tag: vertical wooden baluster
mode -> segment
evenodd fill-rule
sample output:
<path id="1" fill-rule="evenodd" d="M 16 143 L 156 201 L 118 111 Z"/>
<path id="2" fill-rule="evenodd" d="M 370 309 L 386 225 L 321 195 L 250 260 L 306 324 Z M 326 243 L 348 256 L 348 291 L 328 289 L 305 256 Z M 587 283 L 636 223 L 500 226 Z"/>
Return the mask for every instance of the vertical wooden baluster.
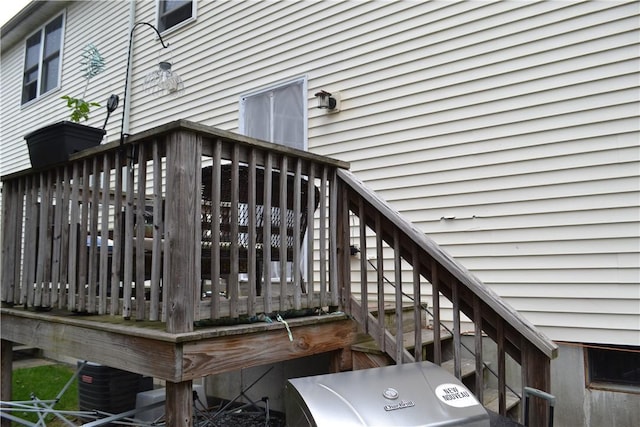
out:
<path id="1" fill-rule="evenodd" d="M 301 193 L 301 181 L 302 177 L 301 170 L 301 158 L 295 159 L 295 167 L 292 206 L 293 204 L 293 241 L 292 272 L 294 299 L 294 309 L 301 309 L 301 291 L 302 291 L 300 263 L 301 262 L 300 253 L 301 244 L 300 233 Z M 288 236 L 286 236 L 285 241 L 288 247 Z"/>
<path id="2" fill-rule="evenodd" d="M 81 221 L 80 225 L 79 254 L 79 262 L 78 299 L 78 311 L 83 312 L 87 310 L 87 295 L 88 273 L 88 246 L 87 248 L 89 225 L 90 197 L 91 191 L 89 165 L 89 159 L 83 160 L 82 184 Z"/>
<path id="3" fill-rule="evenodd" d="M 281 159 L 279 179 L 279 243 L 280 287 L 279 310 L 284 311 L 287 294 L 287 183 L 288 159 L 286 155 L 282 155 Z"/>
<path id="4" fill-rule="evenodd" d="M 63 186 L 61 174 L 63 169 L 57 168 L 52 172 L 56 174 L 53 185 L 54 196 L 53 211 L 53 236 L 51 283 L 51 292 L 50 307 L 56 307 L 60 297 L 61 284 L 60 277 L 61 252 L 62 216 L 62 186 Z"/>
<path id="5" fill-rule="evenodd" d="M 97 308 L 96 299 L 97 294 L 98 264 L 98 252 L 101 244 L 107 244 L 106 239 L 100 244 L 98 242 L 99 237 L 98 230 L 99 194 L 98 158 L 94 157 L 92 161 L 92 170 L 90 180 L 91 195 L 89 223 L 90 245 L 88 259 L 88 313 L 95 313 Z"/>
<path id="6" fill-rule="evenodd" d="M 122 158 L 122 153 L 119 149 L 115 154 L 114 165 L 115 172 L 114 182 L 113 209 L 114 213 L 113 222 L 113 242 L 112 259 L 111 282 L 111 295 L 109 307 L 109 311 L 112 316 L 119 314 L 119 304 L 120 300 L 119 295 L 121 287 L 121 282 L 123 278 L 122 262 L 122 258 L 124 246 L 123 229 L 123 208 L 122 204 L 123 198 L 122 190 L 123 180 L 123 163 L 127 160 Z"/>
<path id="7" fill-rule="evenodd" d="M 498 383 L 499 405 L 499 414 L 505 416 L 506 414 L 506 365 L 505 354 L 504 331 L 503 319 L 499 318 L 497 320 L 497 346 L 498 368 Z"/>
<path id="8" fill-rule="evenodd" d="M 307 269 L 306 273 L 307 295 L 307 306 L 310 307 L 314 306 L 315 289 L 314 288 L 314 244 L 315 240 L 314 231 L 315 203 L 316 203 L 315 186 L 315 164 L 310 161 L 309 166 L 307 185 L 307 198 L 306 207 L 307 211 L 306 216 L 306 265 Z"/>
<path id="9" fill-rule="evenodd" d="M 397 364 L 402 364 L 403 362 L 404 345 L 403 340 L 403 311 L 402 278 L 402 270 L 400 252 L 400 241 L 398 228 L 394 227 L 393 234 L 394 267 L 395 277 L 395 307 L 396 329 L 396 350 L 395 359 Z"/>
<path id="10" fill-rule="evenodd" d="M 453 336 L 454 354 L 454 373 L 455 377 L 461 380 L 461 338 L 460 315 L 460 306 L 458 289 L 459 283 L 455 278 L 451 278 L 450 282 L 451 286 L 453 318 L 453 330 L 454 338 Z"/>
<path id="11" fill-rule="evenodd" d="M 419 262 L 418 245 L 412 245 L 412 262 L 413 284 L 413 296 L 414 324 L 415 342 L 414 355 L 415 361 L 423 361 L 422 336 L 422 329 L 423 323 L 422 318 L 421 285 L 420 266 Z"/>
<path id="12" fill-rule="evenodd" d="M 152 147 L 153 177 L 153 232 L 152 253 L 150 295 L 150 308 L 149 319 L 153 321 L 160 319 L 160 292 L 161 272 L 163 251 L 162 250 L 162 243 L 164 227 L 164 216 L 162 186 L 162 160 L 160 157 L 158 140 L 154 140 Z"/>
<path id="13" fill-rule="evenodd" d="M 378 299 L 377 303 L 378 315 L 378 342 L 381 350 L 386 352 L 385 333 L 385 302 L 384 279 L 384 274 L 383 243 L 382 236 L 383 232 L 381 222 L 381 214 L 376 211 L 375 218 L 376 250 L 377 289 Z"/>
<path id="14" fill-rule="evenodd" d="M 146 159 L 146 144 L 142 143 L 138 145 L 137 174 L 137 189 L 135 205 L 135 270 L 134 274 L 135 286 L 135 298 L 136 320 L 145 320 L 145 272 L 146 268 L 145 239 L 145 220 L 144 216 L 146 208 L 146 178 L 147 174 Z"/>
<path id="15" fill-rule="evenodd" d="M 265 156 L 264 184 L 263 207 L 263 229 L 262 233 L 263 247 L 263 282 L 264 304 L 264 312 L 269 313 L 273 312 L 272 301 L 271 263 L 272 257 L 272 201 L 273 169 L 272 171 L 273 161 L 272 154 L 268 151 Z"/>
<path id="16" fill-rule="evenodd" d="M 369 329 L 369 324 L 368 320 L 369 312 L 368 302 L 369 298 L 368 293 L 368 279 L 367 244 L 365 208 L 363 198 L 359 197 L 358 202 L 359 231 L 360 257 L 360 270 L 361 292 L 361 315 L 363 332 L 368 333 Z"/>
<path id="17" fill-rule="evenodd" d="M 249 284 L 248 307 L 248 315 L 253 316 L 256 314 L 256 301 L 258 281 L 261 281 L 257 273 L 256 262 L 257 256 L 256 245 L 257 241 L 256 236 L 256 190 L 257 186 L 256 155 L 255 150 L 251 149 L 249 153 L 248 178 L 247 188 L 248 194 L 247 206 L 248 210 L 248 218 L 247 231 L 248 235 L 247 260 L 247 272 Z"/>
<path id="18" fill-rule="evenodd" d="M 101 244 L 100 248 L 99 289 L 99 301 L 98 314 L 105 314 L 107 311 L 106 305 L 107 301 L 107 294 L 109 290 L 109 280 L 111 273 L 109 270 L 109 256 L 113 249 L 109 240 L 109 224 L 110 204 L 111 166 L 110 161 L 112 157 L 104 153 L 103 157 L 101 185 L 102 196 L 101 207 L 101 224 L 100 228 Z"/>
<path id="19" fill-rule="evenodd" d="M 329 257 L 329 270 L 330 278 L 331 306 L 339 306 L 340 302 L 340 296 L 338 287 L 337 268 L 338 264 L 337 219 L 338 213 L 337 200 L 339 196 L 337 186 L 337 177 L 335 169 L 331 171 L 329 194 L 329 238 L 330 236 L 329 248 L 330 252 Z"/>
<path id="20" fill-rule="evenodd" d="M 77 305 L 78 269 L 79 255 L 83 248 L 79 243 L 80 237 L 79 229 L 80 223 L 80 170 L 80 162 L 74 162 L 72 176 L 71 201 L 70 199 L 71 207 L 70 234 L 69 239 L 69 264 L 68 273 L 69 279 L 68 302 L 67 310 L 77 310 Z"/>
<path id="21" fill-rule="evenodd" d="M 320 251 L 319 256 L 320 291 L 320 306 L 327 305 L 327 238 L 327 187 L 328 175 L 327 166 L 323 166 L 322 172 L 320 196 L 320 217 L 319 233 L 320 237 L 319 246 Z"/>
<path id="22" fill-rule="evenodd" d="M 45 261 L 48 244 L 48 230 L 49 226 L 48 221 L 49 206 L 49 201 L 47 197 L 48 193 L 46 189 L 47 182 L 46 178 L 47 172 L 41 172 L 39 175 L 39 184 L 38 188 L 39 192 L 38 203 L 38 239 L 36 257 L 36 274 L 34 298 L 34 306 L 39 307 L 43 307 L 43 292 L 45 276 Z"/>
<path id="23" fill-rule="evenodd" d="M 70 254 L 69 248 L 70 236 L 70 214 L 71 192 L 71 179 L 69 166 L 65 166 L 63 170 L 62 187 L 62 200 L 60 205 L 61 217 L 60 254 L 60 280 L 61 284 L 60 291 L 60 296 L 58 300 L 58 308 L 61 309 L 67 307 L 68 301 L 69 266 Z"/>
<path id="24" fill-rule="evenodd" d="M 475 395 L 480 402 L 483 402 L 484 379 L 483 346 L 483 342 L 482 329 L 483 325 L 482 316 L 481 303 L 480 298 L 476 295 L 473 296 L 473 313 L 475 329 L 474 328 L 475 356 Z"/>
<path id="25" fill-rule="evenodd" d="M 211 210 L 212 214 L 211 227 L 211 252 L 210 256 L 211 262 L 212 300 L 211 311 L 211 318 L 216 319 L 221 318 L 220 307 L 220 295 L 221 291 L 220 278 L 220 219 L 221 211 L 220 207 L 221 201 L 221 167 L 222 141 L 217 139 L 214 144 L 211 183 L 210 181 L 212 191 L 211 198 Z"/>
<path id="26" fill-rule="evenodd" d="M 134 228 L 134 213 L 135 209 L 134 192 L 134 186 L 135 174 L 134 167 L 135 163 L 133 157 L 125 159 L 127 171 L 125 197 L 125 216 L 123 240 L 124 240 L 124 261 L 122 311 L 122 316 L 126 319 L 130 319 L 132 312 L 131 302 L 132 296 L 133 268 L 134 252 L 133 242 Z M 129 151 L 133 152 L 133 147 L 129 147 Z M 133 153 L 129 153 L 125 156 L 133 156 Z"/>
<path id="27" fill-rule="evenodd" d="M 238 222 L 239 216 L 239 145 L 235 143 L 232 149 L 231 178 L 231 197 L 230 234 L 231 240 L 230 271 L 227 286 L 227 292 L 230 303 L 230 318 L 237 318 L 239 313 L 238 302 L 238 291 L 239 286 L 238 282 L 239 270 L 239 241 L 238 243 L 239 226 Z"/>
<path id="28" fill-rule="evenodd" d="M 440 300 L 439 296 L 440 294 L 439 287 L 440 289 L 438 265 L 436 261 L 432 259 L 431 262 L 431 279 L 430 279 L 432 287 L 433 332 L 434 340 L 434 363 L 437 365 L 441 365 L 442 361 L 442 347 L 441 338 L 440 315 Z"/>

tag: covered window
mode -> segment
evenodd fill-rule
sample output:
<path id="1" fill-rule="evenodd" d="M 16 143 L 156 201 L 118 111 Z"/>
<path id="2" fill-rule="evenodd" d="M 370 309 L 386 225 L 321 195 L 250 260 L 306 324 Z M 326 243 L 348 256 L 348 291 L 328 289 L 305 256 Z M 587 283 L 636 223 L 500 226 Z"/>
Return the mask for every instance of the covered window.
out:
<path id="1" fill-rule="evenodd" d="M 242 96 L 240 103 L 240 132 L 245 135 L 259 139 L 303 150 L 306 149 L 306 81 L 304 77 Z"/>
<path id="2" fill-rule="evenodd" d="M 307 137 L 306 78 L 303 77 L 264 89 L 241 96 L 240 101 L 240 133 L 251 137 L 302 150 L 307 149 Z M 272 262 L 272 280 L 279 281 L 281 276 L 278 262 Z M 306 281 L 306 245 L 303 244 L 302 266 L 303 278 Z M 291 281 L 293 270 L 292 263 L 287 263 L 286 280 Z M 241 274 L 240 280 L 248 279 Z"/>
<path id="3" fill-rule="evenodd" d="M 172 28 L 195 17 L 195 13 L 196 1 L 186 0 L 158 0 L 158 30 L 162 32 Z"/>
<path id="4" fill-rule="evenodd" d="M 60 15 L 28 38 L 26 42 L 25 61 L 23 80 L 22 103 L 26 103 L 58 87 L 60 80 L 60 73 L 61 55 L 63 35 L 63 15 Z"/>

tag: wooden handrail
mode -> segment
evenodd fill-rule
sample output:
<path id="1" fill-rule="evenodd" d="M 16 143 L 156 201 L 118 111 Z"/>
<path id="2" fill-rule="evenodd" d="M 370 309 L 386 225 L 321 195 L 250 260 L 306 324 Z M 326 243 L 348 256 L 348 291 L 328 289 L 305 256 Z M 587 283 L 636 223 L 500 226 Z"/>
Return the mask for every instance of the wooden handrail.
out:
<path id="1" fill-rule="evenodd" d="M 462 377 L 462 352 L 472 353 L 475 359 L 476 393 L 482 399 L 484 384 L 483 335 L 488 336 L 496 344 L 497 354 L 498 411 L 505 416 L 507 409 L 507 394 L 515 390 L 507 380 L 507 355 L 522 368 L 522 385 L 548 391 L 550 384 L 550 360 L 557 356 L 558 347 L 432 240 L 414 226 L 347 170 L 337 170 L 340 195 L 353 219 L 342 220 L 340 231 L 343 243 L 357 241 L 360 245 L 360 262 L 347 267 L 350 271 L 344 273 L 343 289 L 351 289 L 351 269 L 360 265 L 360 299 L 353 295 L 344 309 L 359 322 L 362 329 L 375 339 L 379 347 L 398 363 L 421 360 L 421 319 L 423 315 L 421 298 L 424 293 L 420 286 L 425 280 L 432 288 L 432 307 L 434 348 L 432 362 L 439 364 L 444 362 L 441 352 L 442 341 L 440 327 L 443 320 L 440 295 L 451 301 L 450 313 L 446 315 L 453 337 L 453 372 L 458 378 Z M 412 299 L 415 350 L 411 355 L 402 344 L 403 319 L 397 312 L 403 310 L 403 301 L 407 296 Z M 388 302 L 395 307 L 397 323 L 394 328 L 387 327 L 382 314 L 385 309 L 385 291 L 389 292 L 388 285 L 393 286 L 395 297 Z M 368 264 L 376 272 L 377 292 L 370 294 L 367 257 L 368 239 L 375 242 L 376 260 Z M 465 347 L 462 342 L 462 314 L 474 324 L 473 348 Z M 412 270 L 412 285 L 406 293 L 403 289 L 403 270 Z M 535 408 L 535 420 L 546 420 L 544 404 Z M 377 301 L 376 313 L 371 312 L 368 305 L 371 298 Z M 393 257 L 384 253 L 387 249 L 393 251 Z M 354 227 L 353 221 L 358 221 L 358 227 Z M 535 421 L 531 425 L 542 425 Z M 523 393 L 517 392 L 519 398 Z"/>

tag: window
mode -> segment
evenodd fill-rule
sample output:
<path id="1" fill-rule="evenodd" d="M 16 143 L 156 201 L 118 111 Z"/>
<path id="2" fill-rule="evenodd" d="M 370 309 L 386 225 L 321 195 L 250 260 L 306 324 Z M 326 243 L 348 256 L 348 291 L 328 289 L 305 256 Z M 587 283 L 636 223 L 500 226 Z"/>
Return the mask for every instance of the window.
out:
<path id="1" fill-rule="evenodd" d="M 240 132 L 245 135 L 259 139 L 304 150 L 306 146 L 307 131 L 306 126 L 307 115 L 306 102 L 306 78 L 301 78 L 277 86 L 242 96 L 240 104 Z"/>
<path id="2" fill-rule="evenodd" d="M 306 78 L 302 77 L 282 84 L 241 96 L 240 103 L 240 133 L 255 138 L 303 150 L 307 149 L 307 137 Z M 279 281 L 281 275 L 279 269 L 281 265 L 277 262 L 272 262 L 272 280 Z M 306 280 L 306 244 L 303 243 L 302 267 L 303 279 Z M 291 281 L 293 269 L 292 263 L 288 263 L 285 274 L 286 280 Z M 248 279 L 241 276 L 241 280 Z"/>
<path id="3" fill-rule="evenodd" d="M 620 346 L 616 347 L 587 347 L 588 375 L 589 387 L 594 388 L 612 388 L 640 387 L 640 348 L 636 347 L 629 347 Z"/>
<path id="4" fill-rule="evenodd" d="M 28 38 L 26 42 L 25 63 L 23 79 L 23 85 L 22 104 L 26 103 L 42 95 L 59 86 L 62 42 L 63 32 L 63 15 L 60 15 Z"/>
<path id="5" fill-rule="evenodd" d="M 159 0 L 158 5 L 158 28 L 161 33 L 195 17 L 195 13 L 196 1 L 186 0 Z"/>

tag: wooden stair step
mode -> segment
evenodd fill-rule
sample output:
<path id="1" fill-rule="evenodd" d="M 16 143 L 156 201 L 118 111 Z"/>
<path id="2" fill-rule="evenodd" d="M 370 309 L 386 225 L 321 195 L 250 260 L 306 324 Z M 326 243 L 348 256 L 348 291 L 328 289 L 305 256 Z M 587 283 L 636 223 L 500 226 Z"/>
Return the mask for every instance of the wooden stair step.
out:
<path id="1" fill-rule="evenodd" d="M 461 377 L 466 378 L 471 376 L 475 374 L 475 360 L 471 359 L 461 359 Z M 453 375 L 454 373 L 454 359 L 448 360 L 442 363 L 441 367 Z"/>
<path id="2" fill-rule="evenodd" d="M 375 340 L 367 334 L 360 334 L 356 340 L 357 342 L 351 346 L 352 351 L 357 351 L 374 354 L 385 354 L 380 349 Z M 415 348 L 415 335 L 413 331 L 403 333 L 403 344 L 405 349 L 409 350 Z M 434 340 L 434 334 L 432 329 L 422 329 L 422 346 L 433 344 Z M 441 341 L 452 339 L 452 335 L 446 331 L 441 331 L 440 335 Z"/>
<path id="3" fill-rule="evenodd" d="M 483 391 L 483 406 L 492 411 L 499 414 L 499 394 L 497 389 L 488 388 Z M 506 392 L 506 410 L 508 411 L 518 405 L 521 399 L 515 394 L 508 390 Z"/>

